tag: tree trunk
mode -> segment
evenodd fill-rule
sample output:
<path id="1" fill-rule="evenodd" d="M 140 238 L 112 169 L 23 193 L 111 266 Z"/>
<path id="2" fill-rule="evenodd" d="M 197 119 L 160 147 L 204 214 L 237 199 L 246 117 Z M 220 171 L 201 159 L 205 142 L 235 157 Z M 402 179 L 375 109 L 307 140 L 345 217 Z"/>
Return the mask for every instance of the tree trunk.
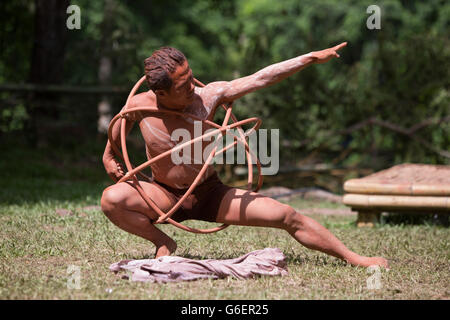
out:
<path id="1" fill-rule="evenodd" d="M 30 75 L 30 82 L 36 84 L 60 84 L 63 79 L 64 56 L 67 32 L 66 22 L 67 16 L 66 10 L 69 5 L 69 0 L 35 0 L 35 10 L 34 39 Z M 46 92 L 36 92 L 29 95 L 28 112 L 30 116 L 28 127 L 29 125 L 30 140 L 33 145 L 45 144 L 49 136 L 45 129 L 47 125 L 55 125 L 58 120 L 58 102 L 59 98 L 58 94 Z"/>
<path id="2" fill-rule="evenodd" d="M 109 124 L 112 118 L 112 112 L 111 103 L 109 98 L 107 94 L 103 94 L 101 100 L 98 105 L 98 122 L 97 127 L 98 133 L 102 134 L 106 134 L 108 130 Z M 111 62 L 111 58 L 107 56 L 103 56 L 100 58 L 99 71 L 99 77 L 100 85 L 105 85 L 109 84 L 111 77 L 111 68 L 112 70 Z"/>
<path id="3" fill-rule="evenodd" d="M 101 25 L 102 39 L 100 49 L 100 56 L 98 76 L 99 82 L 101 86 L 109 85 L 111 81 L 112 67 L 112 61 L 111 57 L 112 51 L 112 42 L 111 38 L 112 28 L 112 21 L 114 6 L 113 0 L 105 0 L 105 4 L 103 21 Z M 97 129 L 99 134 L 106 134 L 108 130 L 109 124 L 112 118 L 112 111 L 111 102 L 107 94 L 103 94 L 98 105 L 98 120 Z"/>

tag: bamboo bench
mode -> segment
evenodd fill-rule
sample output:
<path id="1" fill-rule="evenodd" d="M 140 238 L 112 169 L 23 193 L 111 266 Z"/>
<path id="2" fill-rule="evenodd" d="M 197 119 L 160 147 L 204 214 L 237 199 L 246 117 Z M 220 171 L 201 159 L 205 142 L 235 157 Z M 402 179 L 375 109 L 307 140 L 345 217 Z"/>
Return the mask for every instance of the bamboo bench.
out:
<path id="1" fill-rule="evenodd" d="M 358 212 L 357 227 L 367 226 L 371 227 L 378 223 L 382 212 L 450 213 L 450 166 L 417 164 L 401 164 L 385 170 L 380 171 L 363 178 L 347 180 L 344 184 L 344 189 L 346 193 L 343 198 L 343 203 L 352 208 L 352 211 Z"/>

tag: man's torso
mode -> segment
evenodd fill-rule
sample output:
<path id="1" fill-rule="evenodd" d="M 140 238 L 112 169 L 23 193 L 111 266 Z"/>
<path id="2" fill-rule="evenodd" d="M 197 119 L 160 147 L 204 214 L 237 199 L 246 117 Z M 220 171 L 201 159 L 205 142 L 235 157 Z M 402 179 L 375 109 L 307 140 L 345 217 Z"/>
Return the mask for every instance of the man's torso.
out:
<path id="1" fill-rule="evenodd" d="M 193 103 L 180 112 L 183 116 L 166 113 L 162 112 L 158 113 L 141 111 L 134 113 L 133 117 L 139 124 L 140 129 L 145 142 L 147 155 L 148 159 L 154 158 L 160 154 L 172 149 L 180 142 L 185 142 L 188 134 L 191 140 L 200 134 L 204 134 L 206 130 L 211 129 L 206 123 L 197 121 L 187 115 L 193 115 L 204 120 L 213 120 L 216 101 L 203 92 L 202 89 L 197 87 L 195 99 Z M 202 141 L 201 152 L 191 144 L 189 148 L 190 155 L 188 149 L 184 148 L 176 153 L 177 160 L 174 164 L 171 154 L 151 165 L 152 172 L 154 179 L 174 188 L 181 189 L 189 187 L 200 172 L 204 162 L 203 152 L 207 145 L 211 143 L 212 139 L 208 141 Z M 131 105 L 131 109 L 136 107 L 145 106 L 156 108 L 156 98 L 152 91 L 148 91 L 137 95 L 132 98 Z M 200 181 L 200 183 L 205 180 L 214 173 L 214 167 L 210 165 Z M 182 129 L 183 136 L 179 135 Z"/>

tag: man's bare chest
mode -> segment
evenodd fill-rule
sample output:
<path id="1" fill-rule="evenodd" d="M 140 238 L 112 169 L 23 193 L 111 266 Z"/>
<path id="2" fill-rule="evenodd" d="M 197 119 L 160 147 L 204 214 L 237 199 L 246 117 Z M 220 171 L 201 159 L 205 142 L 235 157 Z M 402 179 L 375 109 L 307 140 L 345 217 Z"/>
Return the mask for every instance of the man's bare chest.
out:
<path id="1" fill-rule="evenodd" d="M 201 109 L 195 114 L 185 111 L 182 115 L 158 114 L 157 115 L 153 114 L 144 115 L 139 123 L 139 126 L 146 145 L 151 154 L 155 155 L 173 148 L 178 144 L 191 140 L 204 134 L 206 130 L 213 128 L 202 121 L 208 119 L 209 113 L 201 111 Z"/>

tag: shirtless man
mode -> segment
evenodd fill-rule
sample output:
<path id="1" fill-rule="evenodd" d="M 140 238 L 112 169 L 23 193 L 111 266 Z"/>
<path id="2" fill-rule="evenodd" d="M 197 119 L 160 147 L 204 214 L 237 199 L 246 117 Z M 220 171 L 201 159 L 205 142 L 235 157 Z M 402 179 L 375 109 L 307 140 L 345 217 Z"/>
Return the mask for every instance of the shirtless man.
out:
<path id="1" fill-rule="evenodd" d="M 202 88 L 194 86 L 192 71 L 184 55 L 176 49 L 166 47 L 158 50 L 145 60 L 145 75 L 151 90 L 134 96 L 127 107 L 151 106 L 164 110 L 174 110 L 212 120 L 217 107 L 222 104 L 233 101 L 253 91 L 267 87 L 278 82 L 310 65 L 324 63 L 335 57 L 339 58 L 337 51 L 348 44 L 343 43 L 334 47 L 320 51 L 313 52 L 271 65 L 251 75 L 230 81 L 213 82 Z M 285 230 L 305 247 L 323 252 L 336 257 L 356 266 L 379 265 L 388 268 L 388 261 L 381 257 L 369 257 L 361 256 L 351 251 L 324 227 L 314 220 L 299 213 L 290 206 L 253 192 L 227 186 L 221 183 L 214 169 L 211 165 L 206 172 L 203 180 L 183 203 L 182 207 L 173 214 L 172 219 L 178 221 L 193 219 L 236 225 L 279 228 Z M 131 182 L 127 181 L 110 186 L 104 190 L 101 201 L 102 209 L 108 218 L 121 229 L 151 241 L 156 247 L 156 257 L 172 254 L 176 249 L 176 242 L 151 223 L 159 217 L 144 201 Z M 145 191 L 161 210 L 167 212 L 185 192 L 197 175 L 203 164 L 174 164 L 170 157 L 166 157 L 151 166 L 154 182 L 139 182 Z M 145 114 L 145 112 L 136 112 L 127 117 L 127 133 L 131 130 L 134 122 L 138 123 L 146 144 L 147 155 L 149 159 L 173 147 L 177 144 L 170 138 L 173 131 L 178 128 L 184 128 L 193 133 L 194 121 L 187 117 L 163 114 Z M 103 161 L 107 173 L 116 181 L 125 175 L 108 141 L 104 152 Z M 119 142 L 120 122 L 118 120 L 113 128 L 113 140 Z M 203 131 L 208 130 L 208 126 L 203 125 Z"/>

